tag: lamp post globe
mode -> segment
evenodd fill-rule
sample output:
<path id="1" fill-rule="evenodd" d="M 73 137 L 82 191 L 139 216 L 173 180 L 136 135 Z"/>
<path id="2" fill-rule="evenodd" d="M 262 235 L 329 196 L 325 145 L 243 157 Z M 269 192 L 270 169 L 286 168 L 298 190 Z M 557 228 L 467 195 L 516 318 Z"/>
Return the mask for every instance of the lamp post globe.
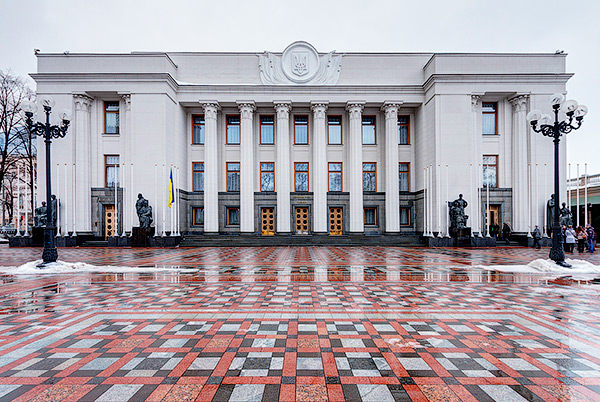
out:
<path id="1" fill-rule="evenodd" d="M 540 133 L 545 136 L 552 138 L 554 143 L 554 196 L 555 204 L 552 228 L 552 247 L 548 256 L 559 265 L 565 267 L 572 267 L 565 260 L 565 255 L 563 243 L 563 233 L 561 228 L 559 215 L 560 195 L 559 185 L 560 181 L 559 156 L 559 145 L 561 136 L 569 133 L 580 128 L 584 117 L 588 110 L 586 106 L 580 105 L 575 100 L 569 100 L 565 101 L 564 94 L 558 93 L 553 95 L 550 102 L 554 113 L 554 119 L 549 115 L 543 114 L 539 111 L 535 110 L 530 111 L 527 116 L 527 120 L 530 124 L 534 132 Z M 559 111 L 562 109 L 566 116 L 565 120 L 559 120 Z"/>

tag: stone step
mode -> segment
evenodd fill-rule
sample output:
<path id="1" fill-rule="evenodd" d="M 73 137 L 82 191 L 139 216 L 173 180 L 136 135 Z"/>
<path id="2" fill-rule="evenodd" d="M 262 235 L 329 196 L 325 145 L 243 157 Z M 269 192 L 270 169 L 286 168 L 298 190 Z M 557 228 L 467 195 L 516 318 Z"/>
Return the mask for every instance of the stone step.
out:
<path id="1" fill-rule="evenodd" d="M 108 241 L 92 240 L 90 241 L 86 241 L 81 244 L 81 247 L 108 247 Z"/>
<path id="2" fill-rule="evenodd" d="M 253 246 L 257 247 L 274 246 L 367 246 L 424 246 L 419 236 L 414 235 L 398 236 L 372 236 L 368 235 L 346 236 L 316 236 L 308 235 L 304 236 L 300 235 L 292 236 L 260 236 L 238 235 L 185 235 L 179 247 L 218 247 Z"/>

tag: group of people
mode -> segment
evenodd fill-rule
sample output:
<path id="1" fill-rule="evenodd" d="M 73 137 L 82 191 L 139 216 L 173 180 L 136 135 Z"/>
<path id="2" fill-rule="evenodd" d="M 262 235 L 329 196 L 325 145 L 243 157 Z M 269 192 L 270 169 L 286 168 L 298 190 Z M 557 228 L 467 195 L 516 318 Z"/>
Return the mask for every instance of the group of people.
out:
<path id="1" fill-rule="evenodd" d="M 575 229 L 573 229 L 572 225 L 562 226 L 565 252 L 571 253 L 572 254 L 574 250 L 575 244 L 577 244 L 577 249 L 580 254 L 586 251 L 593 253 L 595 248 L 594 246 L 596 239 L 596 234 L 594 228 L 588 223 L 585 228 L 579 226 Z"/>

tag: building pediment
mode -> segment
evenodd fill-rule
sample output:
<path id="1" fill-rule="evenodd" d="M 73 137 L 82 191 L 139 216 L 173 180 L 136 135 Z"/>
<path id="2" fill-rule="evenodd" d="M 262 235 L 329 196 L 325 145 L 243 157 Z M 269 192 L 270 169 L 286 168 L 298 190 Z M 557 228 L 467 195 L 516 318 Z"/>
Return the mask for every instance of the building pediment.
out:
<path id="1" fill-rule="evenodd" d="M 341 54 L 337 54 L 333 51 L 326 54 L 319 54 L 313 46 L 306 42 L 302 41 L 298 41 L 291 44 L 280 54 L 265 51 L 264 53 L 259 55 L 259 66 L 261 82 L 265 85 L 334 85 L 337 83 L 341 69 Z"/>

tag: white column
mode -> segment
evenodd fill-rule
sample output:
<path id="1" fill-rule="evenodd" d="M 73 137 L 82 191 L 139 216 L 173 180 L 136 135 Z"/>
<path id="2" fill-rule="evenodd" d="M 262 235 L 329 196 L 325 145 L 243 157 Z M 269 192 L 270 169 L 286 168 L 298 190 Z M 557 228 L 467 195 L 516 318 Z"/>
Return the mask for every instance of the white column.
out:
<path id="1" fill-rule="evenodd" d="M 317 233 L 327 233 L 327 200 L 328 180 L 327 155 L 326 122 L 327 102 L 313 102 L 310 107 L 313 112 L 313 141 L 312 145 L 313 157 L 313 172 L 312 176 L 313 200 L 313 231 Z"/>
<path id="2" fill-rule="evenodd" d="M 399 214 L 399 169 L 398 146 L 398 112 L 402 102 L 385 102 L 382 107 L 382 110 L 385 114 L 385 208 L 386 214 L 385 231 L 388 233 L 398 233 L 400 229 Z"/>
<path id="3" fill-rule="evenodd" d="M 253 114 L 255 107 L 254 102 L 238 102 L 238 108 L 240 112 L 240 232 L 245 233 L 254 233 L 254 174 L 255 170 L 254 161 Z"/>
<path id="4" fill-rule="evenodd" d="M 349 231 L 355 233 L 364 233 L 363 202 L 362 158 L 362 113 L 365 102 L 347 102 L 346 109 L 349 114 L 349 177 L 348 181 L 349 185 L 349 202 L 350 206 L 349 221 Z"/>
<path id="5" fill-rule="evenodd" d="M 73 95 L 75 107 L 75 120 L 73 136 L 75 147 L 76 179 L 75 177 L 77 205 L 75 209 L 76 217 L 75 222 L 75 226 L 79 232 L 89 232 L 92 230 L 91 225 L 91 165 L 92 161 L 91 150 L 91 133 L 90 118 L 91 106 L 93 99 L 86 95 L 82 94 Z"/>
<path id="6" fill-rule="evenodd" d="M 512 130 L 513 142 L 512 147 L 513 169 L 513 184 L 512 188 L 513 206 L 513 232 L 528 232 L 528 202 L 530 189 L 528 187 L 528 161 L 529 147 L 527 138 L 529 131 L 526 120 L 527 107 L 528 103 L 529 95 L 519 95 L 509 100 L 512 106 L 513 116 Z"/>
<path id="7" fill-rule="evenodd" d="M 276 152 L 275 175 L 275 187 L 277 198 L 277 233 L 290 233 L 291 211 L 290 193 L 291 189 L 290 137 L 290 129 L 289 116 L 291 109 L 291 102 L 287 101 L 274 101 L 277 118 L 276 129 Z"/>
<path id="8" fill-rule="evenodd" d="M 218 180 L 219 176 L 218 161 L 217 122 L 217 114 L 220 107 L 217 102 L 207 102 L 202 104 L 204 109 L 205 125 L 204 165 L 205 170 L 204 179 L 204 233 L 217 233 L 219 230 L 218 189 Z"/>

